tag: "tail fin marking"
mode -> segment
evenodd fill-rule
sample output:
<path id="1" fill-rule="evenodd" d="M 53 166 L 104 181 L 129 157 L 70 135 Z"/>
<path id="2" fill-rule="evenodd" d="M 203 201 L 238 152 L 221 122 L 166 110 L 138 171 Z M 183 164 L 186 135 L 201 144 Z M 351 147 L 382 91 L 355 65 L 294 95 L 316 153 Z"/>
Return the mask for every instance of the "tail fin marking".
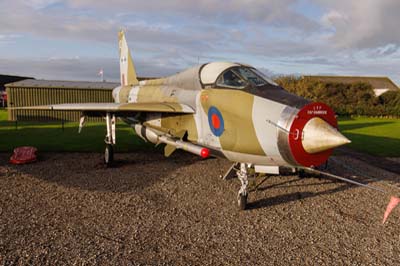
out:
<path id="1" fill-rule="evenodd" d="M 132 86 L 137 85 L 139 84 L 134 64 L 126 40 L 124 31 L 121 30 L 119 33 L 119 47 L 120 65 L 120 69 L 121 85 L 124 86 Z"/>

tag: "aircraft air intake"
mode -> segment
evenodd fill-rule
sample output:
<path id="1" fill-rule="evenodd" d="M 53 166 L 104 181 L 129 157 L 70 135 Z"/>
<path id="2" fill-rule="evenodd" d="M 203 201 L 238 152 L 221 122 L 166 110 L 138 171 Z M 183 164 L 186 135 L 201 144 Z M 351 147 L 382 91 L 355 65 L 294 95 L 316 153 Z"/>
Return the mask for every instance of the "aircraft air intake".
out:
<path id="1" fill-rule="evenodd" d="M 300 110 L 291 108 L 287 109 L 278 124 L 287 130 L 279 130 L 279 149 L 281 154 L 286 161 L 293 165 L 298 165 L 306 167 L 315 167 L 324 164 L 332 154 L 334 148 L 351 142 L 337 130 L 337 121 L 335 113 L 330 107 L 323 103 L 315 102 L 303 106 Z"/>
<path id="2" fill-rule="evenodd" d="M 336 129 L 322 119 L 318 117 L 314 117 L 307 122 L 303 129 L 302 144 L 305 151 L 310 154 L 313 154 L 328 150 L 347 144 L 351 142 Z"/>

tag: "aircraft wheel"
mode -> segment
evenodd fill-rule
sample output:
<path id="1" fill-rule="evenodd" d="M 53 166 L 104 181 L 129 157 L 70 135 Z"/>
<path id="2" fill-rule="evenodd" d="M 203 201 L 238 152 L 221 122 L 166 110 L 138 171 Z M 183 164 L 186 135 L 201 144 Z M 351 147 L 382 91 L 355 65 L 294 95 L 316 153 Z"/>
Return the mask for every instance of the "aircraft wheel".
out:
<path id="1" fill-rule="evenodd" d="M 113 146 L 111 144 L 107 144 L 105 149 L 104 156 L 104 163 L 105 163 L 107 167 L 111 166 L 112 162 L 113 164 L 114 155 Z"/>
<path id="2" fill-rule="evenodd" d="M 248 195 L 239 194 L 238 197 L 238 206 L 240 210 L 245 210 L 247 206 L 247 199 Z"/>

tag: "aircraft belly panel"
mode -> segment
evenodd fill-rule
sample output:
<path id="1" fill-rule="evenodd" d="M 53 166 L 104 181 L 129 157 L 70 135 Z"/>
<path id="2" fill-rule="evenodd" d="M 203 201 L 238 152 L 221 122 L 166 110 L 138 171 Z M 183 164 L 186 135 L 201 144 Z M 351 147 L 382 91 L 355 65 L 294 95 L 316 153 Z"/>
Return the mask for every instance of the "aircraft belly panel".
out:
<path id="1" fill-rule="evenodd" d="M 154 127 L 162 127 L 162 124 L 161 113 L 147 113 L 146 116 L 146 123 Z"/>
<path id="2" fill-rule="evenodd" d="M 189 141 L 197 142 L 198 136 L 197 129 L 195 121 L 194 114 L 177 115 L 171 114 L 162 114 L 160 121 L 160 125 L 159 126 L 163 128 L 168 130 L 171 135 L 175 135 L 179 133 L 187 131 L 188 135 L 187 137 Z"/>
<path id="3" fill-rule="evenodd" d="M 281 116 L 282 111 L 285 109 L 286 105 L 281 104 L 267 99 L 255 96 L 254 98 L 253 113 L 253 123 L 255 126 L 255 131 L 262 148 L 267 156 L 269 161 L 274 162 L 279 165 L 286 163 L 280 154 L 277 141 L 278 139 L 278 131 L 277 124 Z"/>
<path id="4" fill-rule="evenodd" d="M 278 161 L 268 156 L 256 155 L 241 153 L 230 151 L 223 151 L 224 156 L 229 160 L 233 162 L 243 162 L 255 164 L 261 166 L 287 166 L 286 162 L 282 161 L 276 162 Z"/>

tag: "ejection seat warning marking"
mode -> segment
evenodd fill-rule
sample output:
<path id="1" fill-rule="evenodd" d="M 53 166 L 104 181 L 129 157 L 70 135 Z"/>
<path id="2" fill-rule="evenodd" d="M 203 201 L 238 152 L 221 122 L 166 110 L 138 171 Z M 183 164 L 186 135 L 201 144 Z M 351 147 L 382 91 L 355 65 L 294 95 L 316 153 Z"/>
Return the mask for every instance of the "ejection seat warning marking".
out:
<path id="1" fill-rule="evenodd" d="M 315 105 L 317 106 L 313 106 L 313 110 L 307 110 L 307 114 L 310 115 L 327 115 L 328 111 L 323 109 L 323 106 L 319 105 Z"/>
<path id="2" fill-rule="evenodd" d="M 209 108 L 208 115 L 208 120 L 210 128 L 213 134 L 218 137 L 222 135 L 224 131 L 224 120 L 221 113 L 216 107 L 213 106 Z"/>

